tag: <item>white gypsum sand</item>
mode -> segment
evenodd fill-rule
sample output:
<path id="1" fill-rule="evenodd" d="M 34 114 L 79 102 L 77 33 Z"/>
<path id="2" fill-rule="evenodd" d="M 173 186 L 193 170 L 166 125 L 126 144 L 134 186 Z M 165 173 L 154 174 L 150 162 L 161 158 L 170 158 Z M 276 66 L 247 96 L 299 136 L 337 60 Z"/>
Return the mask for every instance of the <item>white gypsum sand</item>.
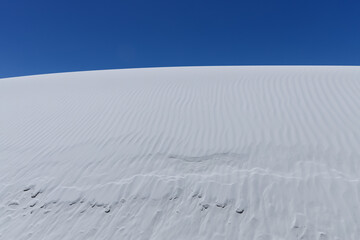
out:
<path id="1" fill-rule="evenodd" d="M 330 239 L 359 240 L 360 233 L 360 67 L 269 67 L 197 67 L 112 70 L 67 73 L 0 79 L 0 239 L 9 240 L 72 239 L 248 239 L 253 240 Z"/>

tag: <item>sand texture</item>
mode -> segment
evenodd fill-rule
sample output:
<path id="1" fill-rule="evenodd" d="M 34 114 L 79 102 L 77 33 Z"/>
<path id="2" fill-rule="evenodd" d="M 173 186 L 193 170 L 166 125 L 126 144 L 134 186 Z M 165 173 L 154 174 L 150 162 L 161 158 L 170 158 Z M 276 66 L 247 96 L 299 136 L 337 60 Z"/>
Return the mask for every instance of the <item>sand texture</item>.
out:
<path id="1" fill-rule="evenodd" d="M 78 72 L 0 79 L 0 240 L 119 240 L 181 240 L 237 239 L 246 240 L 336 240 L 360 240 L 360 67 L 201 67 L 136 69 Z"/>

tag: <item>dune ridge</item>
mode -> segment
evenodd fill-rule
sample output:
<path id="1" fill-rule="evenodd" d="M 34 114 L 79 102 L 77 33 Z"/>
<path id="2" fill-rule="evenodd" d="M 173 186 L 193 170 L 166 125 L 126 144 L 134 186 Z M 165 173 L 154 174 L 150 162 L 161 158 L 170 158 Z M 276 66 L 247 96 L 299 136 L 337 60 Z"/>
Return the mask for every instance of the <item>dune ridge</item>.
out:
<path id="1" fill-rule="evenodd" d="M 360 239 L 360 67 L 259 66 L 255 67 L 198 67 L 131 69 L 65 73 L 0 79 L 0 239 L 254 239 L 258 240 L 281 239 Z"/>

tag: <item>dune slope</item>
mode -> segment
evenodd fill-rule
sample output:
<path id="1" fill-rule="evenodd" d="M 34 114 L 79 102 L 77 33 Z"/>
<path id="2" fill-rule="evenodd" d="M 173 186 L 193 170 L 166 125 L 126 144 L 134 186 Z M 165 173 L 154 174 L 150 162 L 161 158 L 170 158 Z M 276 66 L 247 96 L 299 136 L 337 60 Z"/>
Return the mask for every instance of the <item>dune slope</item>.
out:
<path id="1" fill-rule="evenodd" d="M 80 72 L 0 79 L 0 239 L 179 239 L 254 239 L 258 240 L 297 239 L 360 239 L 360 67 L 300 67 L 203 67 L 136 69 Z"/>

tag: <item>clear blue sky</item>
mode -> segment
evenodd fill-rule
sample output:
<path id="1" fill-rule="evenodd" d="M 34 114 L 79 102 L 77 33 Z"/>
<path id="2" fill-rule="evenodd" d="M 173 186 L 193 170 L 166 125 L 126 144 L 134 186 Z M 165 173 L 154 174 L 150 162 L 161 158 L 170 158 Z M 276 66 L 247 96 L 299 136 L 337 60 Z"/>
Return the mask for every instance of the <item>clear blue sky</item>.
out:
<path id="1" fill-rule="evenodd" d="M 360 65 L 360 0 L 274 0 L 202 1 L 196 0 L 164 1 L 110 0 L 92 1 L 64 0 L 60 1 L 42 0 L 0 0 L 0 78 L 14 76 L 70 71 L 142 67 L 212 65 Z"/>

